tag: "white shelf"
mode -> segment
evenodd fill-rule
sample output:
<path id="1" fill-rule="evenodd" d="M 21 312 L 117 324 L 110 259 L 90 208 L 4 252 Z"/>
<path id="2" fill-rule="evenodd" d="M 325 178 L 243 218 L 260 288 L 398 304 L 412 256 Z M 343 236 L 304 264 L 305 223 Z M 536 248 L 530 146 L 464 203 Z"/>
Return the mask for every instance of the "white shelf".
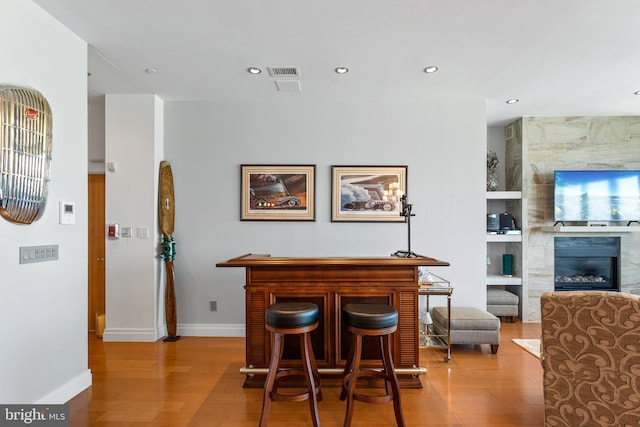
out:
<path id="1" fill-rule="evenodd" d="M 487 285 L 493 286 L 498 285 L 522 285 L 522 277 L 508 277 L 501 275 L 487 275 Z"/>
<path id="2" fill-rule="evenodd" d="M 486 191 L 486 198 L 489 200 L 514 200 L 521 199 L 521 191 Z"/>
<path id="3" fill-rule="evenodd" d="M 521 242 L 522 240 L 522 234 L 487 234 L 486 239 L 487 242 Z"/>
<path id="4" fill-rule="evenodd" d="M 543 226 L 539 227 L 539 230 L 545 232 L 554 232 L 565 233 L 578 232 L 582 233 L 586 232 L 591 233 L 611 233 L 634 232 L 640 232 L 640 226 L 636 225 L 632 225 L 628 226 Z"/>

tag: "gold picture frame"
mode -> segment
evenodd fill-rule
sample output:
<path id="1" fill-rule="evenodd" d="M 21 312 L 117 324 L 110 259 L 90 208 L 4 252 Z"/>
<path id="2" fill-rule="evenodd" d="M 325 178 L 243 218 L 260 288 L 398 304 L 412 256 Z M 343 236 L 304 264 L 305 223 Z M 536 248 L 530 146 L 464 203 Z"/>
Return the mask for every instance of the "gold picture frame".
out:
<path id="1" fill-rule="evenodd" d="M 331 222 L 404 222 L 405 218 L 401 214 L 402 207 L 400 198 L 407 192 L 407 166 L 332 166 L 332 195 Z"/>
<path id="2" fill-rule="evenodd" d="M 241 221 L 315 221 L 315 165 L 241 165 Z"/>

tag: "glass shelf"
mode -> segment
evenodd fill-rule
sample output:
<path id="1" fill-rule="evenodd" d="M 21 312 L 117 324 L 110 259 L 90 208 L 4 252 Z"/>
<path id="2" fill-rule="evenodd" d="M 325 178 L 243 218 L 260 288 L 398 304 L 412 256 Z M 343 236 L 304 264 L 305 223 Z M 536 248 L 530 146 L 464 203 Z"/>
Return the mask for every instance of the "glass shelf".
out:
<path id="1" fill-rule="evenodd" d="M 444 295 L 451 293 L 452 289 L 449 281 L 427 270 L 421 270 L 419 274 L 419 281 L 418 279 L 419 287 L 419 294 Z"/>

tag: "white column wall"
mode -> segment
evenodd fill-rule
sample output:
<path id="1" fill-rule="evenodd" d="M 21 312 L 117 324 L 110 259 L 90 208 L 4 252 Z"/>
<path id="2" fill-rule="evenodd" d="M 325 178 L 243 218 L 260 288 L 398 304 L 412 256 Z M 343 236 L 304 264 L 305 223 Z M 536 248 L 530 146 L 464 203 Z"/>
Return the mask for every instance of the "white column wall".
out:
<path id="1" fill-rule="evenodd" d="M 106 222 L 119 224 L 121 233 L 123 227 L 131 227 L 132 237 L 121 237 L 115 240 L 107 239 L 106 248 L 106 326 L 103 337 L 104 341 L 154 341 L 164 335 L 160 305 L 161 283 L 161 262 L 157 256 L 159 239 L 157 213 L 158 166 L 162 153 L 163 123 L 163 102 L 154 95 L 107 95 L 105 99 L 105 160 L 107 165 L 106 180 Z M 138 233 L 148 229 L 148 237 L 143 237 Z M 110 163 L 115 167 L 115 171 L 109 170 Z"/>

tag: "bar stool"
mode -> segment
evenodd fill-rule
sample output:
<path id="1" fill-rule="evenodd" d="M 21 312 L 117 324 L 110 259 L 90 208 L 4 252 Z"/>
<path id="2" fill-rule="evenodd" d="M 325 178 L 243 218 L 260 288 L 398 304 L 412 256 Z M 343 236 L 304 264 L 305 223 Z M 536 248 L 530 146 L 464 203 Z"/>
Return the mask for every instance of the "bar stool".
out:
<path id="1" fill-rule="evenodd" d="M 364 304 L 352 303 L 344 306 L 342 310 L 342 321 L 348 331 L 352 333 L 351 343 L 349 353 L 343 374 L 342 389 L 340 399 L 347 400 L 347 404 L 344 427 L 350 426 L 353 415 L 354 400 L 370 403 L 385 403 L 393 401 L 396 422 L 399 427 L 405 426 L 400 403 L 399 384 L 393 365 L 390 336 L 397 330 L 398 312 L 396 308 L 385 304 Z M 363 336 L 375 336 L 379 338 L 380 347 L 383 370 L 360 370 L 361 357 Z M 356 392 L 356 385 L 358 377 L 372 377 L 384 379 L 385 390 L 386 394 L 374 396 Z"/>
<path id="2" fill-rule="evenodd" d="M 310 332 L 317 328 L 319 308 L 316 304 L 305 302 L 284 302 L 282 303 L 275 303 L 267 307 L 265 314 L 266 329 L 270 331 L 274 339 L 269 369 L 265 382 L 262 411 L 259 426 L 263 427 L 267 425 L 268 418 L 272 401 L 300 401 L 309 400 L 310 409 L 313 425 L 316 427 L 320 426 L 317 402 L 322 399 L 319 381 L 319 376 L 310 338 Z M 302 364 L 302 369 L 281 369 L 280 364 L 284 343 L 284 336 L 292 334 L 299 335 Z M 304 376 L 307 392 L 295 394 L 280 394 L 277 390 L 279 379 L 286 376 Z"/>

